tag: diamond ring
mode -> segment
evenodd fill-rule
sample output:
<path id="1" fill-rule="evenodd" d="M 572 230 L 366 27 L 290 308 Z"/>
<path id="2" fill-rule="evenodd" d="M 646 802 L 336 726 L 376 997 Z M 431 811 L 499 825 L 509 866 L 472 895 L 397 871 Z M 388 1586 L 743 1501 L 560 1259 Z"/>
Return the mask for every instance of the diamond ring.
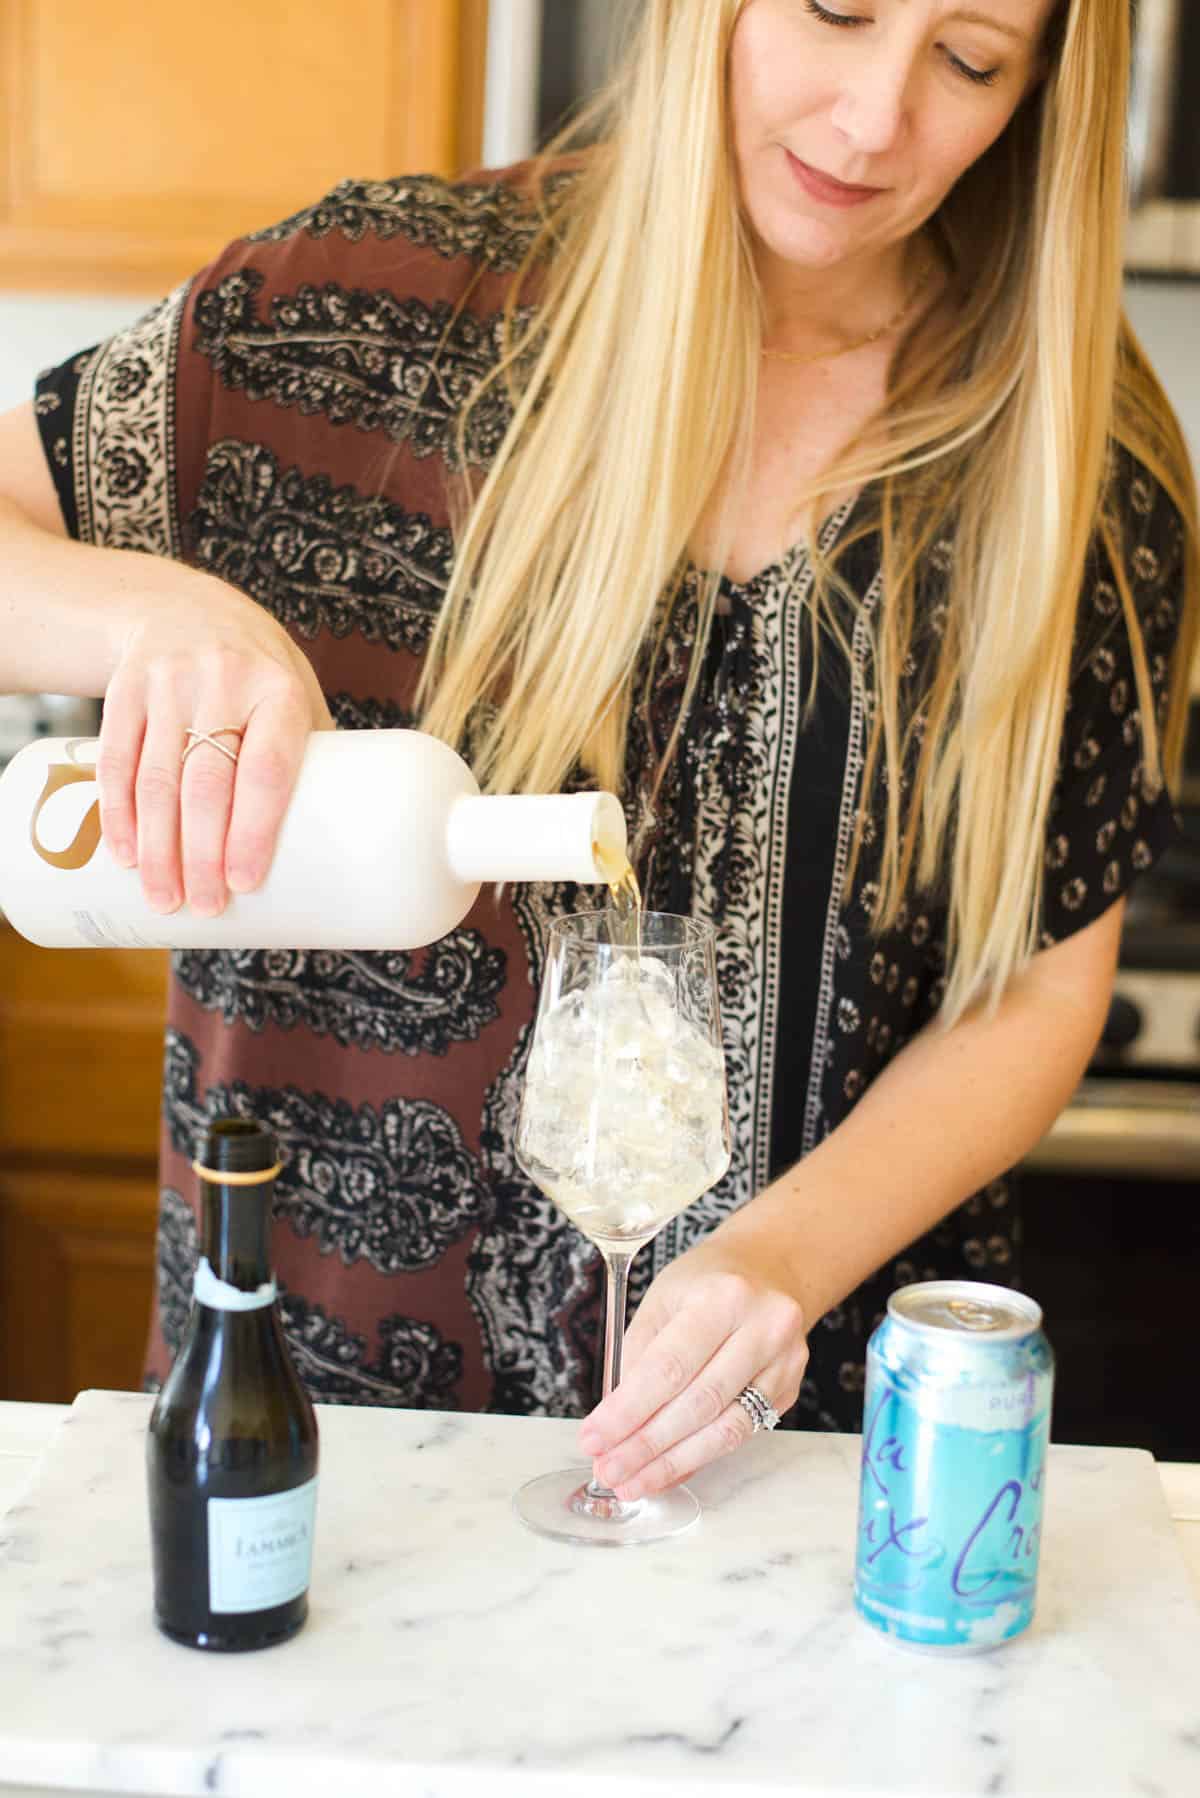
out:
<path id="1" fill-rule="evenodd" d="M 747 1385 L 737 1396 L 737 1402 L 745 1411 L 753 1426 L 752 1433 L 757 1434 L 761 1429 L 774 1430 L 780 1421 L 780 1415 L 761 1391 L 755 1385 Z"/>

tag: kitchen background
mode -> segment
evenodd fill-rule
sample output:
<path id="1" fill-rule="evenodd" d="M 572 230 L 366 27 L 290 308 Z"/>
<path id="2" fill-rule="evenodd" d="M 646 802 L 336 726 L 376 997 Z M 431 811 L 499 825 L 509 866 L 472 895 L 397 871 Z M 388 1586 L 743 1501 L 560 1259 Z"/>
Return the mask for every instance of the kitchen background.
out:
<path id="1" fill-rule="evenodd" d="M 1173 131 L 1153 131 L 1144 113 L 1135 118 L 1135 144 L 1159 144 L 1158 159 L 1174 157 L 1158 173 L 1154 197 L 1142 204 L 1131 231 L 1131 271 L 1126 293 L 1131 317 L 1184 422 L 1196 461 L 1200 463 L 1200 260 L 1200 66 L 1185 103 L 1180 98 Z M 491 0 L 481 161 L 497 166 L 522 156 L 580 98 L 601 84 L 636 0 Z M 114 296 L 106 277 L 94 292 L 4 292 L 0 273 L 0 410 L 28 397 L 32 372 L 126 324 L 160 296 L 161 288 L 148 287 Z M 1149 30 L 1143 45 L 1140 92 L 1146 105 L 1171 110 L 1176 97 L 1160 73 L 1162 63 L 1178 67 L 1186 49 L 1190 63 L 1199 65 L 1200 7 L 1187 10 L 1175 0 L 1142 0 L 1143 19 L 1154 28 L 1155 59 L 1148 59 Z M 1165 201 L 1161 191 L 1173 175 L 1194 203 Z M 379 171 L 348 163 L 337 165 L 330 179 Z"/>
<path id="2" fill-rule="evenodd" d="M 8 0 L 0 10 L 0 111 L 12 128 L 0 141 L 0 410 L 26 399 L 35 371 L 123 326 L 239 231 L 273 221 L 346 176 L 515 161 L 603 79 L 630 8 L 626 0 L 347 0 L 335 10 L 320 0 L 209 0 L 203 41 L 164 10 L 109 0 L 101 34 L 91 0 Z M 1061 1439 L 1141 1443 L 1167 1459 L 1200 1459 L 1200 1415 L 1189 1386 L 1200 1255 L 1200 748 L 1194 739 L 1185 809 L 1186 841 L 1140 889 L 1130 919 L 1107 1042 L 1061 1127 L 1024 1168 L 1030 1288 L 1044 1301 L 1062 1372 L 1056 1429 Z M 0 1397 L 69 1400 L 80 1387 L 135 1385 L 145 1325 L 156 1199 L 154 1160 L 164 972 L 160 955 L 37 952 L 0 928 Z M 1128 310 L 1200 455 L 1200 7 L 1179 0 L 1141 0 L 1131 161 L 1137 202 L 1129 236 Z M 89 710 L 65 699 L 0 697 L 0 761 L 30 735 L 88 729 Z M 236 63 L 205 46 L 238 43 Z M 273 59 L 270 96 L 256 76 Z"/>

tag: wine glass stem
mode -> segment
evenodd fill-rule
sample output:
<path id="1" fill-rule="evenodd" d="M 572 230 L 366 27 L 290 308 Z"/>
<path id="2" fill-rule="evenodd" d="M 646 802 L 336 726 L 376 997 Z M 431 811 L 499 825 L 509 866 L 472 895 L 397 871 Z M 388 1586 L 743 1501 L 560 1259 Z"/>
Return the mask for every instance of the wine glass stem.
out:
<path id="1" fill-rule="evenodd" d="M 629 1269 L 636 1250 L 600 1248 L 606 1271 L 606 1302 L 603 1395 L 606 1399 L 620 1381 L 626 1313 Z M 615 1498 L 611 1489 L 597 1481 L 594 1474 L 587 1487 L 589 1497 L 607 1499 Z"/>

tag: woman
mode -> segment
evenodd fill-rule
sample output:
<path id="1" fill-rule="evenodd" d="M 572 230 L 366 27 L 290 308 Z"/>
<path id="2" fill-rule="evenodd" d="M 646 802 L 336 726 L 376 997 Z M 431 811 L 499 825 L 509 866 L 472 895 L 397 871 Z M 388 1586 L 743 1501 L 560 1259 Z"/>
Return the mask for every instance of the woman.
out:
<path id="1" fill-rule="evenodd" d="M 1107 1010 L 1126 888 L 1174 831 L 1164 777 L 1176 766 L 1196 619 L 1197 511 L 1175 421 L 1120 313 L 1124 101 L 1129 55 L 1126 0 L 838 0 L 651 0 L 596 149 L 473 182 L 345 183 L 311 210 L 240 243 L 128 333 L 41 379 L 37 402 L 2 425 L 8 682 L 105 696 L 100 779 L 105 838 L 159 906 L 212 912 L 263 877 L 308 729 L 421 722 L 456 743 L 497 791 L 599 781 L 623 793 L 648 904 L 716 922 L 736 1149 L 729 1177 L 657 1239 L 619 1390 L 586 1418 L 579 1442 L 624 1497 L 666 1486 L 746 1439 L 751 1384 L 797 1426 L 857 1427 L 866 1336 L 894 1284 L 930 1274 L 1017 1280 L 1017 1224 L 1003 1174 L 1048 1127 L 1085 1068 Z M 597 1340 L 597 1267 L 580 1238 L 520 1176 L 510 1145 L 546 923 L 587 896 L 531 886 L 483 898 L 463 928 L 425 957 L 187 954 L 176 957 L 168 1041 L 159 1298 L 147 1374 L 160 1377 L 181 1320 L 195 1248 L 185 1163 L 204 1113 L 239 1108 L 270 1116 L 287 1157 L 275 1251 L 294 1351 L 317 1398 L 570 1413 L 588 1409 Z M 181 764 L 186 731 L 241 730 L 237 762 L 208 745 Z"/>

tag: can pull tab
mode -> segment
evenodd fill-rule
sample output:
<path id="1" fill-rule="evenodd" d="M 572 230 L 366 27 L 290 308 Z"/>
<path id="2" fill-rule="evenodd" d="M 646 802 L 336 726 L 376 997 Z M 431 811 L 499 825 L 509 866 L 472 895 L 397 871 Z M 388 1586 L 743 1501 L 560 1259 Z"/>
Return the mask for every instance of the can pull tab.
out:
<path id="1" fill-rule="evenodd" d="M 956 1320 L 965 1330 L 989 1331 L 997 1327 L 997 1314 L 991 1309 L 972 1300 L 953 1298 L 949 1300 L 947 1308 Z"/>

